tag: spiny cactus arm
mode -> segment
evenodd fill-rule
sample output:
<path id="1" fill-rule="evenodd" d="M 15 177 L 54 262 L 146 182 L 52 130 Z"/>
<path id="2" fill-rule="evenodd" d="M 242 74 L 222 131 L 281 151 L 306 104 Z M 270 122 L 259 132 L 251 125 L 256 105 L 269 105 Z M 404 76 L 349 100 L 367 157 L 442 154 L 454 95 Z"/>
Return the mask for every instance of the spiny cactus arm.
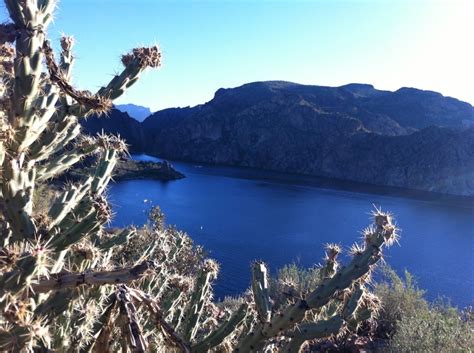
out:
<path id="1" fill-rule="evenodd" d="M 72 167 L 75 164 L 82 160 L 87 154 L 79 150 L 70 150 L 48 161 L 44 164 L 38 166 L 37 173 L 38 174 L 37 181 L 41 182 L 49 179 L 53 179 L 55 176 L 60 174 Z M 89 151 L 91 154 L 94 150 Z"/>
<path id="2" fill-rule="evenodd" d="M 119 286 L 117 292 L 117 298 L 122 324 L 122 333 L 125 337 L 129 347 L 132 353 L 145 353 L 147 346 L 147 341 L 143 336 L 141 327 L 136 316 L 136 306 L 131 302 L 131 298 L 127 286 Z"/>
<path id="3" fill-rule="evenodd" d="M 295 353 L 299 352 L 301 345 L 308 340 L 329 337 L 338 334 L 344 326 L 349 320 L 354 319 L 354 315 L 361 301 L 361 299 L 364 293 L 364 290 L 360 283 L 356 283 L 352 294 L 343 307 L 341 314 L 337 314 L 327 320 L 321 320 L 316 322 L 304 323 L 296 326 L 296 328 L 290 331 L 284 332 L 285 337 L 291 338 L 288 344 L 284 347 L 283 352 L 290 353 Z"/>
<path id="4" fill-rule="evenodd" d="M 252 290 L 257 311 L 259 318 L 261 322 L 268 322 L 271 320 L 272 310 L 272 306 L 270 300 L 269 292 L 268 275 L 268 271 L 266 265 L 262 262 L 255 262 L 252 266 Z"/>
<path id="5" fill-rule="evenodd" d="M 369 272 L 374 264 L 381 258 L 381 248 L 384 244 L 389 245 L 393 242 L 396 237 L 396 229 L 392 222 L 391 216 L 378 211 L 374 213 L 375 227 L 366 233 L 366 242 L 365 249 L 359 254 L 355 255 L 349 265 L 338 270 L 336 274 L 331 278 L 326 279 L 311 293 L 307 296 L 306 300 L 300 300 L 296 303 L 287 307 L 280 315 L 274 315 L 270 323 L 259 324 L 253 329 L 252 334 L 248 335 L 241 340 L 238 345 L 239 350 L 247 352 L 255 351 L 263 347 L 267 339 L 279 335 L 281 331 L 289 330 L 303 319 L 307 310 L 311 308 L 320 308 L 327 304 L 337 291 L 341 291 L 351 286 L 353 282 L 357 281 Z"/>
<path id="6" fill-rule="evenodd" d="M 6 328 L 0 327 L 0 351 L 5 352 L 17 352 L 32 351 L 36 342 L 41 341 L 47 346 L 50 340 L 47 328 L 43 326 L 43 322 L 36 322 L 34 323 L 29 323 Z"/>
<path id="7" fill-rule="evenodd" d="M 186 323 L 184 327 L 184 339 L 188 342 L 192 342 L 196 334 L 199 327 L 199 321 L 202 315 L 206 303 L 209 298 L 212 280 L 217 276 L 218 266 L 214 261 L 207 259 L 196 281 L 196 285 L 190 300 L 188 309 L 186 313 Z"/>
<path id="8" fill-rule="evenodd" d="M 117 147 L 121 148 L 122 141 L 115 138 L 106 138 L 106 142 L 102 141 L 106 137 L 101 137 L 99 142 L 102 146 L 103 150 L 93 177 L 86 180 L 83 185 L 78 188 L 73 187 L 56 200 L 48 214 L 50 218 L 50 229 L 56 226 L 59 230 L 50 242 L 57 252 L 77 242 L 86 236 L 97 230 L 111 218 L 111 211 L 105 199 L 100 195 L 106 187 L 114 167 L 117 161 L 117 155 L 120 151 L 115 150 Z M 94 147 L 93 141 L 87 144 Z M 89 192 L 89 196 L 84 196 Z"/>
<path id="9" fill-rule="evenodd" d="M 70 113 L 79 116 L 87 116 L 93 112 L 100 114 L 105 112 L 112 107 L 111 101 L 119 97 L 138 80 L 140 73 L 148 67 L 155 68 L 159 67 L 161 63 L 161 52 L 157 46 L 146 48 L 134 48 L 131 53 L 122 56 L 122 62 L 125 67 L 121 73 L 113 78 L 107 86 L 101 88 L 95 96 L 90 95 L 88 96 L 81 92 L 75 91 L 67 82 L 64 78 L 57 74 L 58 70 L 54 66 L 55 62 L 50 50 L 48 54 L 50 58 L 48 66 L 51 77 L 58 83 L 67 94 L 75 99 L 77 103 L 72 105 L 69 109 Z"/>
<path id="10" fill-rule="evenodd" d="M 6 151 L 5 146 L 5 139 L 1 130 L 0 132 L 0 165 L 2 165 L 4 160 Z M 1 173 L 0 176 L 1 178 Z M 1 120 L 0 122 L 1 124 Z"/>
<path id="11" fill-rule="evenodd" d="M 370 320 L 376 317 L 379 311 L 381 306 L 379 298 L 373 294 L 365 290 L 362 297 L 359 301 L 359 304 L 352 315 L 352 316 L 346 319 L 346 324 L 347 328 L 351 331 L 356 331 L 360 323 L 366 321 Z"/>
<path id="12" fill-rule="evenodd" d="M 73 116 L 65 114 L 63 110 L 57 110 L 47 128 L 42 133 L 37 140 L 30 145 L 29 150 L 29 157 L 37 161 L 42 161 L 57 152 L 76 138 L 80 133 L 81 127 L 78 123 L 77 118 Z"/>
<path id="13" fill-rule="evenodd" d="M 300 322 L 305 316 L 306 312 L 309 308 L 307 302 L 300 298 L 297 302 L 286 307 L 284 311 L 274 316 L 270 322 L 260 322 L 257 326 L 253 328 L 252 333 L 241 340 L 238 346 L 240 350 L 242 344 L 245 350 L 257 350 L 263 347 L 266 339 L 278 335 L 284 330 Z M 334 276 L 337 266 L 337 257 L 341 249 L 337 245 L 330 244 L 326 245 L 325 261 L 324 265 L 319 269 L 320 279 L 328 279 Z M 252 340 L 252 336 L 260 335 L 259 340 Z"/>
<path id="14" fill-rule="evenodd" d="M 172 296 L 167 304 L 167 307 L 163 307 L 163 311 L 168 314 L 167 318 L 171 321 L 172 326 L 177 330 L 179 330 L 183 322 L 185 313 L 185 308 L 187 300 L 188 300 L 186 291 L 182 291 L 178 288 L 176 288 L 176 291 L 180 291 L 180 293 L 174 293 L 173 298 Z"/>
<path id="15" fill-rule="evenodd" d="M 72 49 L 74 44 L 74 38 L 71 36 L 62 36 L 60 41 L 61 47 L 60 66 L 59 66 L 62 76 L 66 82 L 70 82 L 72 74 L 72 68 L 74 61 L 74 57 L 72 53 Z M 73 99 L 69 96 L 63 94 L 60 99 L 62 108 L 59 112 L 58 117 L 59 117 L 58 121 L 63 120 L 69 115 L 69 107 L 74 103 Z"/>
<path id="16" fill-rule="evenodd" d="M 21 3 L 20 1 L 6 0 L 5 3 L 11 18 L 15 22 L 16 38 L 16 50 L 20 57 L 15 60 L 15 76 L 19 82 L 15 87 L 15 93 L 16 98 L 24 97 L 26 103 L 32 101 L 31 96 L 37 88 L 41 72 L 41 54 L 38 49 L 44 39 L 42 15 L 33 1 Z M 15 113 L 19 116 L 22 116 L 21 107 L 17 105 Z"/>
<path id="17" fill-rule="evenodd" d="M 62 224 L 67 221 L 69 221 L 69 219 L 64 220 L 60 225 L 61 228 L 64 229 L 62 232 L 54 236 L 50 242 L 50 246 L 57 252 L 67 249 L 70 246 L 78 242 L 82 239 L 85 238 L 94 232 L 98 231 L 105 222 L 100 222 L 97 213 L 93 208 L 85 216 L 77 220 L 74 224 L 69 227 L 62 228 Z"/>
<path id="18" fill-rule="evenodd" d="M 172 314 L 172 324 L 173 326 L 176 330 L 180 330 L 183 324 L 185 312 L 184 308 L 182 307 L 186 305 L 186 304 L 185 300 L 180 300 L 183 298 L 178 298 L 175 302 L 174 308 L 175 307 L 176 308 Z M 180 305 L 182 306 L 177 306 Z"/>
<path id="19" fill-rule="evenodd" d="M 60 223 L 70 212 L 76 208 L 78 204 L 82 201 L 89 191 L 93 177 L 89 177 L 79 184 L 75 185 L 69 185 L 67 189 L 63 191 L 60 195 L 56 197 L 53 203 L 48 212 L 48 217 L 50 220 L 50 229 Z"/>
<path id="20" fill-rule="evenodd" d="M 344 321 L 341 315 L 337 315 L 329 319 L 316 322 L 300 324 L 292 333 L 287 333 L 284 335 L 291 338 L 289 343 L 284 347 L 283 352 L 288 353 L 299 353 L 301 345 L 303 345 L 305 341 L 313 339 L 329 337 L 330 336 L 335 335 L 340 331 L 343 326 Z"/>
<path id="21" fill-rule="evenodd" d="M 65 151 L 61 154 L 49 160 L 45 163 L 37 167 L 37 181 L 39 182 L 51 179 L 69 169 L 74 165 L 80 161 L 86 156 L 91 154 L 96 151 L 97 146 L 92 145 L 88 146 L 80 147 Z"/>
<path id="22" fill-rule="evenodd" d="M 187 240 L 185 235 L 181 233 L 177 233 L 175 240 L 175 244 L 172 247 L 171 251 L 167 254 L 166 254 L 168 263 L 172 263 L 178 260 L 181 253 L 185 247 L 184 245 Z"/>
<path id="23" fill-rule="evenodd" d="M 186 294 L 186 292 L 181 290 L 181 288 L 177 287 L 172 287 L 168 285 L 170 283 L 165 278 L 162 282 L 164 286 L 171 287 L 166 289 L 168 290 L 165 292 L 166 296 L 162 302 L 160 306 L 163 311 L 167 313 L 167 319 L 168 317 L 171 321 L 175 315 L 177 310 L 181 309 L 181 301 Z M 159 293 L 157 297 L 160 298 L 161 293 Z"/>
<path id="24" fill-rule="evenodd" d="M 196 353 L 203 353 L 208 352 L 212 348 L 217 346 L 222 343 L 225 339 L 227 337 L 233 332 L 242 324 L 246 317 L 248 308 L 246 304 L 242 304 L 238 310 L 227 320 L 223 323 L 214 331 L 201 341 L 197 343 L 191 347 L 191 352 Z"/>
<path id="25" fill-rule="evenodd" d="M 172 345 L 179 348 L 182 352 L 186 353 L 190 353 L 190 348 L 180 335 L 176 331 L 164 318 L 163 312 L 157 300 L 153 298 L 148 294 L 144 292 L 139 289 L 126 287 L 127 290 L 133 300 L 139 303 L 145 304 L 150 312 L 155 324 L 155 326 L 162 330 L 164 334 L 166 340 Z"/>
<path id="26" fill-rule="evenodd" d="M 134 237 L 137 233 L 136 229 L 132 227 L 132 228 L 123 229 L 119 234 L 113 236 L 108 239 L 97 245 L 98 247 L 99 248 L 105 251 L 125 244 L 128 243 L 129 240 Z"/>
<path id="27" fill-rule="evenodd" d="M 3 273 L 0 277 L 0 297 L 4 295 L 6 291 L 7 292 L 19 292 L 29 287 L 37 273 L 38 267 L 38 259 L 34 256 L 26 254 L 16 262 L 14 269 L 8 272 Z"/>
<path id="28" fill-rule="evenodd" d="M 122 62 L 125 67 L 121 73 L 113 78 L 107 86 L 103 87 L 99 90 L 98 94 L 102 96 L 107 97 L 113 100 L 117 98 L 123 94 L 127 88 L 131 87 L 138 79 L 141 72 L 147 68 L 158 68 L 161 64 L 161 52 L 157 45 L 149 48 L 136 48 L 122 57 Z"/>
<path id="29" fill-rule="evenodd" d="M 50 14 L 52 14 L 57 4 L 57 0 L 41 0 L 38 5 L 39 9 L 44 13 L 47 14 L 45 20 L 46 21 L 51 21 L 52 19 Z"/>
<path id="30" fill-rule="evenodd" d="M 101 194 L 106 188 L 108 184 L 112 177 L 112 173 L 118 160 L 117 151 L 113 149 L 110 149 L 105 151 L 97 166 L 91 188 L 91 191 L 94 193 Z"/>
<path id="31" fill-rule="evenodd" d="M 337 258 L 341 251 L 340 245 L 334 244 L 326 244 L 325 249 L 326 249 L 325 254 L 325 264 L 319 269 L 320 279 L 322 280 L 327 279 L 333 277 L 337 270 L 338 266 Z"/>
<path id="32" fill-rule="evenodd" d="M 354 282 L 370 272 L 371 268 L 382 258 L 381 247 L 385 244 L 390 245 L 393 240 L 396 236 L 396 227 L 392 224 L 390 215 L 382 214 L 377 214 L 375 217 L 375 228 L 370 230 L 366 235 L 366 242 L 365 249 L 359 254 L 355 255 L 349 265 L 340 269 L 335 276 L 325 281 L 320 285 L 311 293 L 307 296 L 307 302 L 310 307 L 314 308 L 323 307 L 337 291 L 347 288 Z"/>
<path id="33" fill-rule="evenodd" d="M 110 99 L 100 96 L 95 96 L 85 91 L 78 91 L 70 84 L 58 65 L 55 60 L 54 53 L 49 41 L 44 41 L 42 48 L 46 59 L 46 63 L 51 81 L 55 83 L 61 90 L 65 94 L 74 99 L 77 103 L 79 111 L 76 113 L 80 113 L 81 107 L 83 107 L 89 112 L 95 112 L 98 114 L 103 114 L 112 108 L 112 103 Z M 73 108 L 74 107 L 70 107 L 70 110 L 73 115 L 77 115 Z"/>
<path id="34" fill-rule="evenodd" d="M 105 303 L 105 307 L 102 313 L 98 319 L 94 324 L 92 329 L 91 336 L 96 338 L 92 340 L 79 350 L 82 353 L 95 352 L 99 353 L 110 352 L 110 339 L 112 332 L 112 315 L 116 307 L 117 300 L 117 296 L 115 292 L 108 296 Z"/>
<path id="35" fill-rule="evenodd" d="M 12 232 L 11 242 L 15 242 L 26 239 L 33 239 L 36 232 L 36 228 L 32 219 L 33 203 L 33 195 L 35 183 L 36 170 L 32 164 L 24 162 L 24 156 L 23 154 L 18 158 L 10 158 L 3 163 L 3 168 L 2 172 L 3 180 L 1 185 L 2 195 L 6 208 L 6 219 Z"/>
<path id="36" fill-rule="evenodd" d="M 103 151 L 98 161 L 91 187 L 91 192 L 100 195 L 105 189 L 111 178 L 113 170 L 121 154 L 127 153 L 127 146 L 123 140 L 118 137 L 114 136 L 101 135 L 97 138 L 99 143 L 99 144 Z"/>
<path id="37" fill-rule="evenodd" d="M 93 286 L 95 287 L 76 289 L 76 291 L 82 294 L 74 300 L 70 309 L 66 314 L 70 314 L 68 320 L 68 326 L 73 330 L 70 341 L 70 346 L 76 348 L 84 347 L 88 344 L 90 340 L 94 340 L 93 332 L 94 326 L 101 314 L 101 311 L 104 307 L 108 297 L 107 293 L 110 293 L 110 289 L 115 289 L 108 286 Z M 64 316 L 59 317 L 64 319 Z"/>
<path id="38" fill-rule="evenodd" d="M 61 50 L 60 65 L 60 69 L 64 78 L 69 81 L 71 77 L 72 66 L 74 62 L 74 57 L 72 53 L 72 48 L 74 44 L 74 38 L 71 36 L 62 36 L 60 41 L 62 52 Z"/>
<path id="39" fill-rule="evenodd" d="M 16 45 L 16 56 L 14 63 L 15 80 L 12 98 L 12 111 L 10 117 L 10 121 L 16 131 L 14 142 L 15 142 L 15 148 L 19 151 L 28 146 L 28 141 L 34 122 L 37 117 L 36 99 L 41 93 L 41 79 L 43 55 L 41 48 L 45 39 L 45 30 L 51 19 L 52 6 L 44 6 L 39 9 L 35 1 L 17 1 L 9 0 L 5 2 L 8 10 L 17 30 Z"/>
<path id="40" fill-rule="evenodd" d="M 155 267 L 149 262 L 144 262 L 131 268 L 121 268 L 109 271 L 88 272 L 78 273 L 62 273 L 52 274 L 47 278 L 42 278 L 36 283 L 32 284 L 32 290 L 36 293 L 43 293 L 55 290 L 62 290 L 70 288 L 73 288 L 85 285 L 90 286 L 97 286 L 106 284 L 127 283 L 142 278 L 148 271 Z"/>
<path id="41" fill-rule="evenodd" d="M 50 295 L 46 300 L 36 307 L 34 313 L 35 317 L 42 318 L 46 318 L 50 324 L 53 321 L 59 316 L 65 312 L 71 303 L 73 298 L 77 296 L 77 292 L 73 289 L 68 289 L 70 290 L 58 291 Z"/>
<path id="42" fill-rule="evenodd" d="M 34 109 L 35 113 L 34 119 L 31 128 L 28 132 L 28 138 L 26 138 L 22 145 L 24 147 L 29 146 L 37 140 L 44 130 L 48 127 L 48 123 L 53 116 L 56 112 L 56 104 L 59 98 L 59 91 L 55 85 L 49 83 L 45 83 L 41 93 L 36 100 Z"/>
<path id="43" fill-rule="evenodd" d="M 290 328 L 302 321 L 305 316 L 306 312 L 309 308 L 306 301 L 301 299 L 295 303 L 288 306 L 279 314 L 274 314 L 272 320 L 268 323 L 260 323 L 255 326 L 250 334 L 242 338 L 237 347 L 239 351 L 248 352 L 253 352 L 263 348 L 267 339 L 278 335 L 285 330 Z"/>

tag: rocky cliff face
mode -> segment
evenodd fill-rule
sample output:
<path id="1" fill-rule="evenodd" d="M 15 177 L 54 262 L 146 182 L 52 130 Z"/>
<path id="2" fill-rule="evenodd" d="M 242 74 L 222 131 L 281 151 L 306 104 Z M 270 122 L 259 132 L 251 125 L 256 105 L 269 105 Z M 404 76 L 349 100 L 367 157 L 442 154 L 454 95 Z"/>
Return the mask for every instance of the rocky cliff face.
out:
<path id="1" fill-rule="evenodd" d="M 243 166 L 337 178 L 376 184 L 396 186 L 462 195 L 474 195 L 474 110 L 471 105 L 433 92 L 407 88 L 393 92 L 376 90 L 372 85 L 353 84 L 337 87 L 308 86 L 279 81 L 250 83 L 233 89 L 219 89 L 210 102 L 191 108 L 166 109 L 153 114 L 140 125 L 145 141 L 144 152 L 166 158 L 197 162 Z"/>
<path id="2" fill-rule="evenodd" d="M 81 121 L 81 123 L 84 132 L 91 135 L 95 135 L 102 132 L 102 131 L 116 135 L 119 135 L 129 143 L 129 149 L 131 153 L 137 153 L 145 150 L 145 138 L 140 123 L 136 120 L 132 118 L 127 114 L 116 109 L 112 109 L 106 116 L 96 117 L 98 116 L 93 116 Z"/>

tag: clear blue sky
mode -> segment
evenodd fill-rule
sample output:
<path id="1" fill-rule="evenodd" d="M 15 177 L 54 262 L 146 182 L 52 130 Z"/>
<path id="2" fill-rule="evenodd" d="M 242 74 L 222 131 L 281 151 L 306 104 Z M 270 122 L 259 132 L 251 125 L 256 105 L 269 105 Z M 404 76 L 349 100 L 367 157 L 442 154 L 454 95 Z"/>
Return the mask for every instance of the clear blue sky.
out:
<path id="1" fill-rule="evenodd" d="M 336 86 L 352 82 L 371 83 L 377 88 L 395 90 L 403 86 L 434 90 L 450 96 L 474 103 L 474 41 L 474 0 L 374 0 L 266 1 L 226 1 L 92 0 L 62 0 L 49 33 L 53 41 L 58 41 L 62 32 L 76 37 L 76 61 L 74 81 L 78 88 L 95 90 L 110 79 L 112 74 L 120 69 L 119 55 L 137 45 L 160 44 L 164 55 L 163 67 L 156 71 L 150 71 L 118 102 L 144 105 L 156 110 L 168 107 L 195 105 L 209 101 L 218 88 L 237 86 L 247 82 L 265 80 L 285 80 L 308 84 Z"/>

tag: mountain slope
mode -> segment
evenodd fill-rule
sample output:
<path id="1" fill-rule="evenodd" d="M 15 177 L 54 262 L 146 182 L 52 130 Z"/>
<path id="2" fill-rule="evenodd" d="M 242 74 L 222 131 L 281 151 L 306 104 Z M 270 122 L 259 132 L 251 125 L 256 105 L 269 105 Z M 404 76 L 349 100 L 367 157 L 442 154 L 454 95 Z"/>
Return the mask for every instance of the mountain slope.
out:
<path id="1" fill-rule="evenodd" d="M 140 151 L 167 159 L 250 167 L 304 174 L 462 195 L 474 195 L 474 109 L 470 104 L 433 92 L 404 87 L 394 92 L 377 90 L 373 86 L 364 84 L 351 84 L 339 87 L 310 86 L 280 81 L 250 83 L 233 89 L 219 89 L 211 101 L 195 107 L 166 109 L 153 114 L 140 124 L 132 119 L 121 116 L 116 119 L 95 121 L 94 130 L 102 128 L 120 132 L 133 147 L 132 151 Z"/>
<path id="2" fill-rule="evenodd" d="M 145 152 L 165 158 L 228 165 L 243 166 L 345 179 L 376 184 L 397 186 L 466 195 L 474 195 L 472 181 L 474 164 L 473 143 L 474 111 L 472 105 L 432 92 L 404 88 L 394 92 L 376 90 L 370 85 L 352 84 L 335 88 L 329 87 L 309 86 L 277 81 L 252 83 L 232 89 L 220 89 L 209 103 L 192 108 L 175 108 L 157 112 L 141 123 L 147 139 Z"/>

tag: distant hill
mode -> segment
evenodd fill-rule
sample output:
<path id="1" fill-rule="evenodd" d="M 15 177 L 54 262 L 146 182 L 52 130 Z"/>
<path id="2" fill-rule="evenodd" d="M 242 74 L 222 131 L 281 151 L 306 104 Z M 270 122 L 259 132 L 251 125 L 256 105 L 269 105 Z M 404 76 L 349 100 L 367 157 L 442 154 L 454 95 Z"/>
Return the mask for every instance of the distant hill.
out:
<path id="1" fill-rule="evenodd" d="M 140 124 L 141 134 L 145 140 L 143 152 L 172 160 L 184 160 L 193 162 L 242 166 L 320 176 L 384 185 L 396 186 L 462 195 L 474 195 L 474 109 L 470 104 L 433 92 L 404 87 L 394 92 L 378 90 L 368 84 L 350 84 L 339 87 L 312 86 L 280 81 L 250 83 L 236 88 L 218 90 L 211 101 L 195 107 L 166 109 L 153 114 Z M 141 143 L 129 140 L 132 145 Z"/>
<path id="2" fill-rule="evenodd" d="M 140 122 L 141 122 L 153 113 L 151 111 L 148 107 L 145 107 L 133 104 L 124 104 L 120 105 L 115 105 L 115 108 L 123 112 L 127 112 L 129 116 L 135 119 Z"/>

